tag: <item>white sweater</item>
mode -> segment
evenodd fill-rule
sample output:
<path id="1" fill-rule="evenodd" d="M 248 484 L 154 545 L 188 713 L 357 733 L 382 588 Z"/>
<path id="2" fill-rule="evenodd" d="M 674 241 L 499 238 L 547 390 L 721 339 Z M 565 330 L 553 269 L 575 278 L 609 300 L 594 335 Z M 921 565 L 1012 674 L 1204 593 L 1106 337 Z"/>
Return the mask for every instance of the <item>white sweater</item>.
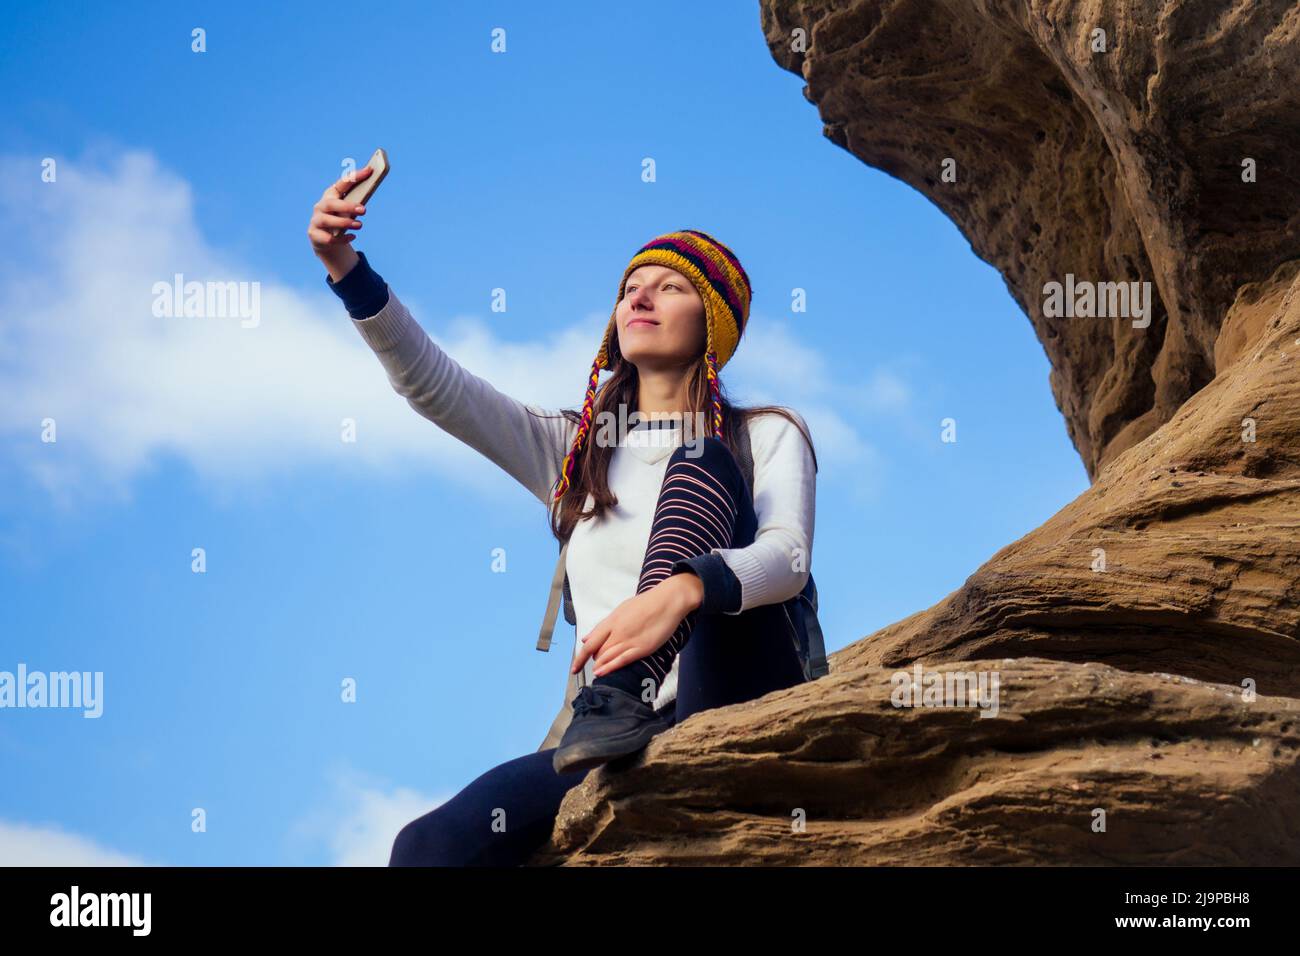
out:
<path id="1" fill-rule="evenodd" d="M 388 303 L 375 315 L 351 321 L 385 368 L 392 386 L 418 412 L 501 467 L 549 509 L 557 476 L 577 428 L 556 410 L 523 404 L 462 367 L 427 335 L 389 286 Z M 623 601 L 635 596 L 654 512 L 670 453 L 680 442 L 681 428 L 639 428 L 629 431 L 611 456 L 607 482 L 619 503 L 599 521 L 578 521 L 570 541 L 566 563 L 576 619 L 574 656 L 579 640 Z M 737 614 L 759 605 L 781 602 L 801 592 L 810 573 L 815 507 L 815 471 L 811 451 L 799 430 L 781 415 L 767 414 L 750 418 L 754 503 L 758 526 L 755 542 L 744 548 L 715 549 L 741 582 L 742 602 Z M 676 696 L 676 661 L 653 705 L 661 708 Z M 594 679 L 590 660 L 585 667 L 587 681 Z"/>

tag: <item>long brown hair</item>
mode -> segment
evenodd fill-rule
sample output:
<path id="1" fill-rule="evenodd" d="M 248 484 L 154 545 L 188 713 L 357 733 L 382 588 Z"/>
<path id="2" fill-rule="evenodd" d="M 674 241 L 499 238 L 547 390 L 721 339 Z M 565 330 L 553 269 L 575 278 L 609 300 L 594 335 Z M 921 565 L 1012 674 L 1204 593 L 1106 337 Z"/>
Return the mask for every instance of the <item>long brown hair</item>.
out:
<path id="1" fill-rule="evenodd" d="M 632 411 L 636 407 L 639 380 L 636 366 L 622 357 L 616 336 L 610 335 L 610 376 L 598 389 L 592 409 L 592 429 L 583 448 L 574 462 L 573 479 L 559 502 L 551 502 L 550 525 L 553 535 L 561 542 L 568 540 L 578 520 L 597 520 L 618 502 L 608 486 L 608 468 L 614 449 L 614 445 L 594 441 L 595 424 L 602 412 L 608 411 L 618 420 L 620 406 Z M 816 455 L 810 435 L 786 409 L 775 405 L 741 407 L 731 404 L 720 377 L 718 383 L 723 423 L 723 440 L 729 449 L 736 449 L 736 435 L 739 428 L 748 426 L 749 419 L 757 414 L 771 413 L 780 414 L 798 427 L 808 444 L 816 468 Z M 702 354 L 691 375 L 687 390 L 690 408 L 683 411 L 690 416 L 700 412 L 706 421 L 712 404 L 705 362 Z M 574 409 L 559 409 L 561 415 L 576 425 L 580 422 L 580 413 Z M 591 510 L 583 512 L 588 493 L 594 497 Z"/>

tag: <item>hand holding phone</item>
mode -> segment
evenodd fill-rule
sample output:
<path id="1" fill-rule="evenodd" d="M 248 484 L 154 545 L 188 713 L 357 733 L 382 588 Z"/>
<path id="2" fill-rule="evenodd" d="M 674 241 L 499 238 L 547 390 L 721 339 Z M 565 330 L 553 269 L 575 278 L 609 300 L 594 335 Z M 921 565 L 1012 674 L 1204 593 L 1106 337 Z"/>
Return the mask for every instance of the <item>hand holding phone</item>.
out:
<path id="1" fill-rule="evenodd" d="M 389 166 L 386 153 L 382 148 L 378 148 L 370 159 L 366 167 L 358 171 L 355 184 L 343 198 L 343 202 L 364 206 L 372 196 L 389 171 Z M 340 227 L 333 231 L 333 235 L 338 236 L 349 227 Z M 372 171 L 363 177 L 364 170 Z"/>
<path id="2" fill-rule="evenodd" d="M 386 152 L 381 148 L 375 151 L 367 165 L 354 173 L 341 178 L 326 189 L 314 207 L 307 233 L 315 253 L 328 266 L 349 267 L 355 262 L 356 254 L 348 246 L 357 237 L 346 230 L 362 228 L 358 218 L 366 211 L 365 204 L 374 193 L 390 168 Z"/>

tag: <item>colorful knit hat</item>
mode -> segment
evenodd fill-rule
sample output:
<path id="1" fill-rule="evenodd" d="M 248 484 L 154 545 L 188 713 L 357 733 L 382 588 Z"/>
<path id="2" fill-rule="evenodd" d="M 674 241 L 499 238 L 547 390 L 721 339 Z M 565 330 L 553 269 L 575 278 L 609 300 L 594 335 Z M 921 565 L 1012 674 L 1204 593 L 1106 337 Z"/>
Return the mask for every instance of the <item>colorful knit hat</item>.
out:
<path id="1" fill-rule="evenodd" d="M 733 252 L 719 241 L 699 230 L 681 230 L 656 237 L 639 249 L 623 273 L 613 311 L 590 371 L 582 413 L 572 446 L 563 463 L 554 497 L 557 501 L 569 487 L 575 463 L 590 430 L 599 371 L 609 368 L 610 345 L 617 335 L 616 315 L 618 304 L 623 298 L 628 277 L 638 267 L 648 264 L 667 266 L 681 273 L 695 286 L 705 305 L 706 340 L 705 359 L 712 400 L 713 434 L 722 438 L 722 419 L 718 372 L 734 354 L 747 321 L 751 297 L 751 286 L 747 275 Z"/>

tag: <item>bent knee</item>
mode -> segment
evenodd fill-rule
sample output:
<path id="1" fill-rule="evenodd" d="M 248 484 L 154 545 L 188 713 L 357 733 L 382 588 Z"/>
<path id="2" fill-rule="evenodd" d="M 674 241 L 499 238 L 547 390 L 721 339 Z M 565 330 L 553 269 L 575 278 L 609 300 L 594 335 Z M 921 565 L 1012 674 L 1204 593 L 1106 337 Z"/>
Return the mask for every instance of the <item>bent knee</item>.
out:
<path id="1" fill-rule="evenodd" d="M 409 822 L 400 829 L 393 842 L 390 853 L 389 866 L 402 866 L 423 865 L 420 861 L 421 852 L 424 842 L 419 820 Z"/>
<path id="2" fill-rule="evenodd" d="M 734 455 L 721 438 L 711 435 L 693 437 L 675 448 L 670 458 L 669 465 L 684 461 L 699 465 L 716 474 L 724 474 L 727 470 L 738 469 Z"/>
<path id="3" fill-rule="evenodd" d="M 465 864 L 453 841 L 448 839 L 445 823 L 434 811 L 404 825 L 394 839 L 390 853 L 389 866 L 461 866 Z"/>

